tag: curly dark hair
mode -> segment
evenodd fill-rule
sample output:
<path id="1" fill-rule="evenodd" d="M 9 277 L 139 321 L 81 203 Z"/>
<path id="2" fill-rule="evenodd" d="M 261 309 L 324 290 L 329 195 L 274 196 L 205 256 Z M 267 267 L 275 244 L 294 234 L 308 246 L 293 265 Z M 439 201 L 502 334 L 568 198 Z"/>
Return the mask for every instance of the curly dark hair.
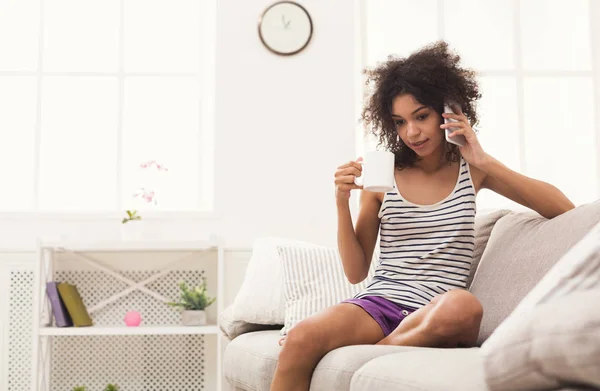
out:
<path id="1" fill-rule="evenodd" d="M 362 113 L 362 120 L 366 126 L 366 133 L 376 135 L 379 145 L 395 154 L 395 165 L 398 169 L 413 166 L 418 158 L 417 154 L 405 145 L 398 136 L 394 122 L 391 116 L 392 104 L 395 97 L 406 93 L 411 94 L 422 104 L 431 107 L 441 115 L 443 111 L 443 106 L 446 99 L 451 100 L 459 104 L 472 125 L 476 125 L 478 121 L 475 103 L 481 96 L 474 71 L 460 66 L 460 56 L 450 51 L 447 42 L 438 41 L 428 45 L 404 58 L 400 58 L 392 55 L 384 62 L 371 69 L 366 69 L 367 85 L 372 91 L 365 103 Z M 446 158 L 448 162 L 458 161 L 460 151 L 455 144 L 446 143 Z"/>

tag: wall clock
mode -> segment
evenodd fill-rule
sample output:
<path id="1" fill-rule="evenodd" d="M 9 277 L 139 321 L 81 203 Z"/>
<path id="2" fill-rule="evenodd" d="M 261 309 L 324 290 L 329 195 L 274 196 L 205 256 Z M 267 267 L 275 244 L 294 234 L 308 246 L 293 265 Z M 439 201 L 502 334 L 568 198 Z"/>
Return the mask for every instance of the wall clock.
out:
<path id="1" fill-rule="evenodd" d="M 304 7 L 297 3 L 292 1 L 280 1 L 269 6 L 263 13 L 259 20 L 258 27 L 258 31 L 260 39 L 267 49 L 276 54 L 281 55 L 292 55 L 300 52 L 306 47 L 312 38 L 313 28 L 312 20 L 308 12 Z"/>

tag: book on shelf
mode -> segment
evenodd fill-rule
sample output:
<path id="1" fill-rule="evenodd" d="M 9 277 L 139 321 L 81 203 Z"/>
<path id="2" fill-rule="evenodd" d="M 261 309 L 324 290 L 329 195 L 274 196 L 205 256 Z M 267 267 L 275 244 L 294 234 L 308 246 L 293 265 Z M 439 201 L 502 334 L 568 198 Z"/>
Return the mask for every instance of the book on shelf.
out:
<path id="1" fill-rule="evenodd" d="M 57 289 L 58 283 L 54 281 L 46 283 L 46 290 L 48 298 L 50 302 L 56 326 L 59 327 L 68 327 L 73 326 L 73 322 L 63 301 Z"/>
<path id="2" fill-rule="evenodd" d="M 92 326 L 93 323 L 81 298 L 76 286 L 68 283 L 58 283 L 58 290 L 72 320 L 75 327 L 79 327 Z"/>

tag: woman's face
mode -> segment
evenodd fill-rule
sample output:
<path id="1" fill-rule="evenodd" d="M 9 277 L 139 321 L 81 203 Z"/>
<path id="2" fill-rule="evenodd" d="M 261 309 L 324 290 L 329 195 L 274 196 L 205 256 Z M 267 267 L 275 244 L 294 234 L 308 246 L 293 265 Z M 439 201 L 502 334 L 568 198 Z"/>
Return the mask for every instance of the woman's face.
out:
<path id="1" fill-rule="evenodd" d="M 396 128 L 397 133 L 406 146 L 415 151 L 418 156 L 423 157 L 430 155 L 445 143 L 444 132 L 440 127 L 443 118 L 432 107 L 426 106 L 420 103 L 410 94 L 403 94 L 394 98 L 392 105 L 392 118 Z"/>

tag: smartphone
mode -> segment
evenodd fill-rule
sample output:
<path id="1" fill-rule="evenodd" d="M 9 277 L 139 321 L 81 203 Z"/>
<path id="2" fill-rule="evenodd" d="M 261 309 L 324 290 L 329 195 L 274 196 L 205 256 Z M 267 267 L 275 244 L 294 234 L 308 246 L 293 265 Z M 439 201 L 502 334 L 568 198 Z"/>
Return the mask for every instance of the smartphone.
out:
<path id="1" fill-rule="evenodd" d="M 445 128 L 445 137 L 447 142 L 461 146 L 464 146 L 466 143 L 466 139 L 463 135 L 459 135 L 451 137 L 448 136 L 451 132 L 457 128 Z M 450 105 L 447 101 L 444 105 L 444 113 L 454 113 L 450 106 Z M 448 118 L 444 118 L 444 123 L 457 122 L 457 120 Z M 456 102 L 455 105 L 459 105 Z"/>

